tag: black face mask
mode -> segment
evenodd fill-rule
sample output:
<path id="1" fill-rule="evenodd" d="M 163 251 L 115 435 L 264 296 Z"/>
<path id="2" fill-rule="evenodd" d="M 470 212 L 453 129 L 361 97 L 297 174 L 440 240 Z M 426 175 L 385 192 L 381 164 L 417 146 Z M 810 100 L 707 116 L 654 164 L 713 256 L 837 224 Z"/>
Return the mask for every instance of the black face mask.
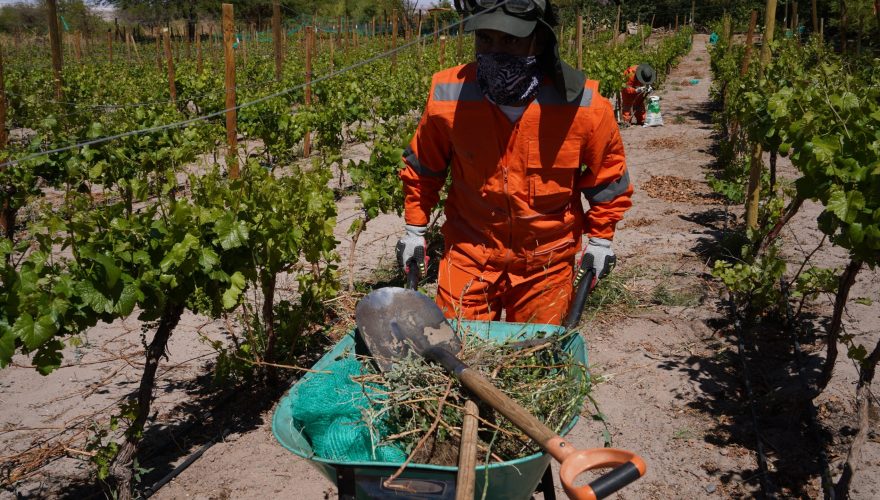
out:
<path id="1" fill-rule="evenodd" d="M 513 105 L 530 99 L 536 95 L 539 89 L 541 71 L 536 56 L 518 56 L 502 53 L 477 54 L 477 80 L 483 94 L 496 104 L 505 105 Z"/>

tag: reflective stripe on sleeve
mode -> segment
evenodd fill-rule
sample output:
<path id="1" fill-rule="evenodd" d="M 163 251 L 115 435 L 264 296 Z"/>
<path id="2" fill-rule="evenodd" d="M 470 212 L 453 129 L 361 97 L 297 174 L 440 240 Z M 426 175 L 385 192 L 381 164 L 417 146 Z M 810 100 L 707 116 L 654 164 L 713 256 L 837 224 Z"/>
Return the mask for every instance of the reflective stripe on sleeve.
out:
<path id="1" fill-rule="evenodd" d="M 611 201 L 627 191 L 630 186 L 630 180 L 628 171 L 624 171 L 623 175 L 619 180 L 614 181 L 590 188 L 581 190 L 589 202 L 603 203 Z"/>
<path id="2" fill-rule="evenodd" d="M 411 147 L 407 147 L 403 152 L 404 159 L 413 169 L 418 175 L 422 176 L 444 178 L 447 176 L 447 168 L 439 172 L 431 170 L 421 164 Z"/>
<path id="3" fill-rule="evenodd" d="M 591 104 L 593 96 L 593 89 L 585 88 L 583 93 L 582 93 L 579 105 L 581 107 L 589 107 Z"/>
<path id="4" fill-rule="evenodd" d="M 478 85 L 476 82 L 466 82 L 462 83 L 443 83 L 435 85 L 433 93 L 433 101 L 481 101 L 483 97 Z"/>

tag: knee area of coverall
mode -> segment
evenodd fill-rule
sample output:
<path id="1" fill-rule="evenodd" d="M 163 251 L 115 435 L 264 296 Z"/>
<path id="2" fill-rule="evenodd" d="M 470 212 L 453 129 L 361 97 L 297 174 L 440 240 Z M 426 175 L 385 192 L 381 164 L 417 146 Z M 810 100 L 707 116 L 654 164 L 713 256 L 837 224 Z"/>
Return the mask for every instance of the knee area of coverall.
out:
<path id="1" fill-rule="evenodd" d="M 502 319 L 502 310 L 505 311 L 504 321 L 512 322 L 560 324 L 567 312 L 572 294 L 572 267 L 570 263 L 557 266 L 553 269 L 512 286 L 509 275 L 504 274 L 491 283 L 473 275 L 451 264 L 445 257 L 441 262 L 438 278 L 437 304 L 447 317 L 471 320 L 497 321 Z"/>
<path id="2" fill-rule="evenodd" d="M 499 293 L 494 289 L 495 285 L 459 268 L 453 264 L 448 256 L 444 256 L 440 262 L 438 276 L 438 287 L 435 301 L 445 316 L 451 319 L 458 319 L 488 321 L 496 321 L 501 319 L 502 307 Z"/>

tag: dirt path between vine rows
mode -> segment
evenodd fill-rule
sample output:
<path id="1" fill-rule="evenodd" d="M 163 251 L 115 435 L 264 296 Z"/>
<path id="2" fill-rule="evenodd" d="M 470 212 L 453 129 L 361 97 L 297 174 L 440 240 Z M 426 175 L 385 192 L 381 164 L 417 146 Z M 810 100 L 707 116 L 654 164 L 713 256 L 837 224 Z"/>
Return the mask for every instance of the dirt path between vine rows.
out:
<path id="1" fill-rule="evenodd" d="M 590 312 L 579 328 L 587 343 L 595 384 L 592 394 L 605 418 L 613 445 L 638 452 L 648 461 L 648 476 L 616 495 L 622 499 L 751 497 L 759 491 L 761 478 L 780 496 L 820 497 L 817 444 L 800 423 L 804 407 L 795 403 L 799 388 L 787 339 L 754 334 L 758 341 L 746 364 L 757 401 L 758 422 L 770 471 L 760 476 L 754 428 L 736 340 L 706 263 L 721 237 L 742 213 L 742 206 L 727 206 L 712 195 L 704 179 L 715 163 L 707 36 L 697 35 L 693 49 L 673 71 L 660 93 L 665 126 L 622 130 L 635 191 L 634 206 L 620 225 L 614 242 L 619 261 L 615 279 L 625 303 Z M 187 469 L 153 495 L 160 499 L 193 498 L 336 498 L 336 488 L 310 464 L 283 449 L 271 434 L 271 419 L 277 397 L 243 394 L 202 396 L 214 354 L 197 335 L 174 334 L 170 358 L 158 384 L 156 422 L 162 422 L 175 458 L 145 464 L 156 469 L 148 476 L 154 482 L 196 451 L 205 450 Z M 0 397 L 4 409 L 0 429 L 59 426 L 66 419 L 96 411 L 136 386 L 135 371 L 119 370 L 129 378 L 108 388 L 99 384 L 111 371 L 97 367 L 64 368 L 47 379 L 25 369 L 0 372 Z M 843 354 L 830 387 L 815 400 L 834 476 L 845 459 L 853 428 L 855 367 Z M 876 343 L 880 324 L 880 275 L 864 271 L 855 285 L 844 322 L 849 334 L 870 349 Z M 398 217 L 383 215 L 369 224 L 358 245 L 354 276 L 363 280 L 388 264 L 403 223 Z M 64 457 L 13 491 L 0 491 L 0 498 L 61 496 L 78 497 L 78 490 L 57 484 L 83 475 L 85 465 Z M 795 266 L 822 240 L 814 220 L 820 209 L 808 204 L 784 234 L 784 254 Z M 880 497 L 880 445 L 874 432 L 865 445 L 851 496 L 864 499 Z M 824 353 L 822 330 L 832 307 L 824 297 L 809 309 L 820 330 L 802 339 L 809 372 L 814 374 Z M 88 334 L 93 346 L 119 336 L 112 353 L 139 351 L 138 325 L 121 322 Z M 590 417 L 595 409 L 585 406 L 584 415 L 568 437 L 578 447 L 603 447 L 605 424 Z M 347 267 L 351 239 L 346 230 L 359 211 L 356 197 L 340 199 L 337 235 L 343 270 Z M 225 339 L 229 325 L 190 317 L 178 328 L 202 332 L 207 340 Z M 0 441 L 16 451 L 53 431 L 0 433 Z M 846 255 L 827 246 L 814 256 L 816 265 L 843 267 Z M 212 421 L 212 436 L 178 442 L 174 437 L 203 421 Z M 223 408 L 232 397 L 237 414 L 212 415 L 206 408 Z M 780 158 L 780 176 L 794 177 L 790 164 Z M 347 154 L 357 160 L 369 152 L 359 146 Z M 70 394 L 84 386 L 83 381 L 91 382 L 94 392 Z M 82 359 L 99 359 L 97 349 L 91 348 Z M 877 414 L 871 413 L 876 432 Z"/>
<path id="2" fill-rule="evenodd" d="M 696 36 L 692 52 L 673 70 L 661 93 L 665 126 L 652 128 L 631 127 L 622 131 L 636 191 L 634 206 L 618 230 L 614 245 L 620 260 L 618 271 L 639 305 L 620 311 L 606 311 L 581 325 L 595 376 L 602 377 L 593 394 L 607 420 L 614 446 L 640 452 L 649 464 L 648 476 L 619 494 L 617 498 L 656 498 L 749 497 L 758 491 L 756 448 L 734 339 L 725 337 L 728 320 L 719 308 L 717 287 L 708 274 L 706 253 L 731 218 L 742 211 L 742 206 L 726 207 L 711 196 L 704 177 L 715 161 L 709 90 L 711 83 L 706 36 Z M 161 492 L 159 498 L 197 497 L 202 498 L 295 496 L 301 498 L 335 498 L 335 487 L 306 462 L 282 450 L 271 437 L 268 412 L 261 428 L 216 446 Z M 775 421 L 768 413 L 759 422 L 771 468 L 771 479 L 780 494 L 812 497 L 821 496 L 813 446 L 799 442 L 788 426 L 798 426 L 794 411 L 781 402 Z M 852 426 L 855 371 L 850 361 L 840 360 L 834 382 L 818 401 L 823 428 L 832 437 L 834 466 L 845 458 L 847 426 Z M 401 226 L 400 219 L 388 216 L 370 223 L 370 231 L 361 238 L 358 274 L 388 261 Z M 875 438 L 867 443 L 853 491 L 854 498 L 877 498 L 880 485 L 880 450 Z M 847 324 L 851 333 L 868 333 L 865 345 L 872 347 L 880 321 L 877 307 L 855 304 L 848 309 Z M 583 417 L 568 437 L 579 447 L 603 446 L 603 423 Z M 797 247 L 811 250 L 821 236 L 815 228 L 816 206 L 796 218 Z M 852 295 L 880 301 L 877 273 L 863 273 Z M 845 265 L 841 252 L 824 252 L 819 265 Z M 778 382 L 753 361 L 750 375 Z M 348 236 L 340 233 L 342 255 L 347 255 Z M 815 313 L 828 316 L 831 308 L 827 303 Z M 351 199 L 339 217 L 357 204 Z"/>

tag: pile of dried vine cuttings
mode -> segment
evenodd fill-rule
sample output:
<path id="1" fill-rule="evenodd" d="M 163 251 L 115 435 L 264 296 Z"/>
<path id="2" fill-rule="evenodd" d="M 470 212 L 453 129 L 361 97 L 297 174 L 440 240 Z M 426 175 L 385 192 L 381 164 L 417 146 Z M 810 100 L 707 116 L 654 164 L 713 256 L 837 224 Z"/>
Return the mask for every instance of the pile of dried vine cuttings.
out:
<path id="1" fill-rule="evenodd" d="M 392 371 L 380 374 L 368 359 L 362 360 L 370 373 L 354 378 L 362 385 L 364 394 L 378 394 L 363 411 L 363 419 L 375 436 L 379 429 L 386 429 L 381 444 L 392 444 L 408 454 L 410 463 L 441 465 L 456 465 L 458 456 L 463 410 L 468 394 L 441 366 L 426 361 L 419 356 L 413 355 L 396 361 Z M 575 332 L 544 338 L 498 344 L 464 332 L 464 348 L 458 357 L 472 368 L 478 370 L 496 386 L 557 433 L 561 432 L 580 411 L 591 389 L 586 367 L 563 347 Z M 478 459 L 481 463 L 502 462 L 524 457 L 539 451 L 539 447 L 504 417 L 479 400 L 475 400 L 479 406 Z"/>

